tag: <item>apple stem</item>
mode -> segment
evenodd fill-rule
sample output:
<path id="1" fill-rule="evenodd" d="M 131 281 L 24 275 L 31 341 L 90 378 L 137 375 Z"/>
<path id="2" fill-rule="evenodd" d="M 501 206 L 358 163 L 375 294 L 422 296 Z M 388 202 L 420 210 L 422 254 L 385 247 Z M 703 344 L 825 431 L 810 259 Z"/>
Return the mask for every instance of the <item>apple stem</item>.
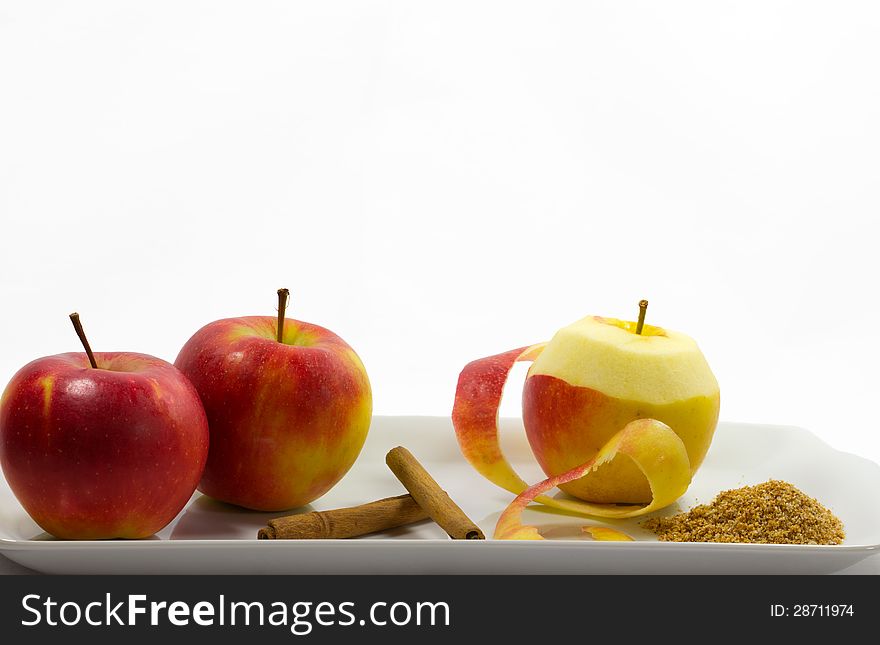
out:
<path id="1" fill-rule="evenodd" d="M 642 299 L 644 300 L 640 300 L 639 305 L 640 310 L 636 329 L 635 334 L 641 335 L 643 328 L 648 304 L 648 300 Z"/>
<path id="2" fill-rule="evenodd" d="M 277 290 L 278 298 L 278 311 L 277 334 L 277 342 L 282 343 L 286 307 L 289 299 L 289 290 L 285 288 Z"/>
<path id="3" fill-rule="evenodd" d="M 70 314 L 70 319 L 87 355 L 92 368 L 98 369 L 97 363 L 80 321 L 79 314 L 75 312 Z"/>

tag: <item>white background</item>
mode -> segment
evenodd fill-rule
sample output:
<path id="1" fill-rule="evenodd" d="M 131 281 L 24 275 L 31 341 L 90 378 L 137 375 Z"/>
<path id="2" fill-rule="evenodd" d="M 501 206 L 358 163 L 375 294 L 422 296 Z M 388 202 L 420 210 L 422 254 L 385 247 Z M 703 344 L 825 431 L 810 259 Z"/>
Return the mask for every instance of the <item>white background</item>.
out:
<path id="1" fill-rule="evenodd" d="M 96 350 L 136 350 L 171 360 L 196 328 L 219 317 L 274 313 L 276 288 L 292 289 L 292 316 L 325 325 L 348 340 L 368 365 L 378 414 L 449 415 L 457 373 L 471 359 L 549 338 L 557 328 L 590 313 L 631 318 L 641 297 L 650 299 L 649 321 L 696 337 L 722 385 L 722 419 L 804 425 L 836 447 L 880 461 L 877 226 L 880 167 L 880 11 L 875 3 L 762 2 L 149 2 L 3 2 L 0 6 L 0 381 L 37 356 L 80 349 L 66 314 L 78 309 Z M 503 412 L 517 415 L 522 369 L 515 373 Z"/>

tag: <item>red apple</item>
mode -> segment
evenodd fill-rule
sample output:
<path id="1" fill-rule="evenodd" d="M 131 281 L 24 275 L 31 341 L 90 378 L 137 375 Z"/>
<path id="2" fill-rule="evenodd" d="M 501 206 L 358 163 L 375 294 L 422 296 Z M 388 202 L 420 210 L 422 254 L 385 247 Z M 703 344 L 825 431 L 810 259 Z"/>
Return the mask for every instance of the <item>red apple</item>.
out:
<path id="1" fill-rule="evenodd" d="M 0 398 L 0 463 L 8 483 L 22 506 L 39 526 L 56 537 L 70 539 L 137 538 L 149 536 L 166 526 L 179 512 L 193 494 L 207 458 L 209 434 L 206 418 L 196 391 L 183 374 L 172 365 L 152 356 L 134 353 L 90 353 L 98 368 L 92 368 L 87 353 L 70 353 L 36 359 L 16 373 Z"/>
<path id="2" fill-rule="evenodd" d="M 215 320 L 191 336 L 174 363 L 192 382 L 201 396 L 211 432 L 211 447 L 199 490 L 214 498 L 256 510 L 277 511 L 303 506 L 324 494 L 340 480 L 357 459 L 369 429 L 372 409 L 371 387 L 362 362 L 348 344 L 331 331 L 314 324 L 283 318 L 283 307 L 287 299 L 282 299 L 279 317 L 259 316 Z"/>

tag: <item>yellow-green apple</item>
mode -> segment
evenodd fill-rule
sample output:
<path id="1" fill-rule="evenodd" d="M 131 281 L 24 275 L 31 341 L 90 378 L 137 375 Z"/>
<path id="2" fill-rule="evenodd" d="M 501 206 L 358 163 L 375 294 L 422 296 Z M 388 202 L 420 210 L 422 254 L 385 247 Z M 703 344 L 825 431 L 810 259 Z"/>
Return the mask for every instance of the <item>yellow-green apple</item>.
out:
<path id="1" fill-rule="evenodd" d="M 174 364 L 191 379 L 205 406 L 211 435 L 211 447 L 199 490 L 216 499 L 257 510 L 276 511 L 303 506 L 324 494 L 343 477 L 358 457 L 370 426 L 372 407 L 371 388 L 364 366 L 352 348 L 336 334 L 318 325 L 285 318 L 286 290 L 279 290 L 279 317 L 261 316 L 240 317 L 214 321 L 196 332 L 182 348 Z"/>
<path id="2" fill-rule="evenodd" d="M 207 420 L 196 391 L 184 375 L 171 364 L 149 355 L 125 352 L 92 353 L 89 347 L 86 353 L 67 353 L 33 360 L 15 374 L 0 398 L 0 463 L 9 486 L 27 512 L 41 528 L 56 537 L 70 539 L 139 538 L 149 536 L 166 526 L 181 510 L 195 490 L 207 458 L 209 437 Z"/>
<path id="3" fill-rule="evenodd" d="M 719 415 L 720 395 L 718 384 L 697 344 L 685 334 L 644 324 L 644 303 L 638 323 L 591 315 L 558 331 L 550 341 L 472 362 L 460 376 L 452 418 L 463 454 L 490 480 L 520 495 L 527 487 L 503 457 L 497 437 L 497 410 L 508 372 L 516 360 L 533 360 L 523 390 L 523 420 L 530 446 L 548 477 L 558 476 L 592 460 L 603 447 L 632 421 L 651 418 L 672 429 L 685 448 L 691 476 L 700 466 L 710 445 Z M 652 491 L 643 470 L 631 459 L 620 456 L 571 481 L 563 477 L 558 488 L 584 501 L 606 504 L 646 504 L 652 500 Z"/>

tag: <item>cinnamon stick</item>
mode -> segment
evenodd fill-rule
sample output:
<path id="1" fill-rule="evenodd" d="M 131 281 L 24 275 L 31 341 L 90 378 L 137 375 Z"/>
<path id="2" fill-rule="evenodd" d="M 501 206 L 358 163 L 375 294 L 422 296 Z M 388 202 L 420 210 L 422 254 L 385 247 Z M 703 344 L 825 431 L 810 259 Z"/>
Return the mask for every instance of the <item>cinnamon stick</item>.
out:
<path id="1" fill-rule="evenodd" d="M 320 539 L 349 538 L 389 529 L 420 521 L 428 518 L 428 513 L 408 494 L 386 498 L 358 506 L 325 511 L 318 511 L 277 518 L 270 520 L 267 527 L 260 529 L 257 535 L 258 539 Z"/>
<path id="2" fill-rule="evenodd" d="M 395 475 L 429 516 L 454 539 L 485 539 L 484 534 L 476 524 L 472 522 L 407 449 L 399 446 L 391 450 L 386 456 L 386 463 Z"/>

